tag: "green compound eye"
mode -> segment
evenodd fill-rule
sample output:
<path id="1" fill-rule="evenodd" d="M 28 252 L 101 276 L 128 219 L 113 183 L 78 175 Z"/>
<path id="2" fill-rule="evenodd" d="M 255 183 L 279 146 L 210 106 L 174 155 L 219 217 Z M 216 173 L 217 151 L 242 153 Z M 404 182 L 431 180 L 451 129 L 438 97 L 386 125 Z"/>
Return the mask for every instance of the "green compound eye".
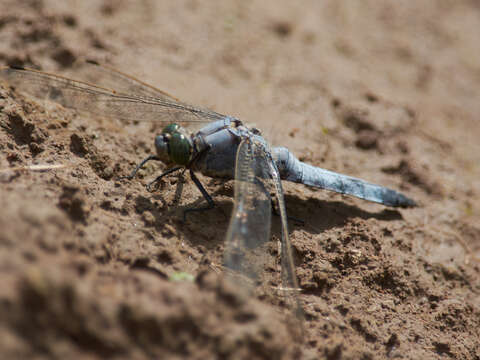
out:
<path id="1" fill-rule="evenodd" d="M 176 133 L 180 126 L 178 125 L 179 124 L 173 123 L 168 125 L 162 130 L 162 134 L 171 134 Z"/>
<path id="2" fill-rule="evenodd" d="M 169 142 L 169 151 L 170 149 L 169 155 L 172 161 L 177 164 L 182 165 L 187 165 L 191 159 L 192 149 L 192 145 L 190 141 L 182 134 L 177 132 L 173 133 Z"/>

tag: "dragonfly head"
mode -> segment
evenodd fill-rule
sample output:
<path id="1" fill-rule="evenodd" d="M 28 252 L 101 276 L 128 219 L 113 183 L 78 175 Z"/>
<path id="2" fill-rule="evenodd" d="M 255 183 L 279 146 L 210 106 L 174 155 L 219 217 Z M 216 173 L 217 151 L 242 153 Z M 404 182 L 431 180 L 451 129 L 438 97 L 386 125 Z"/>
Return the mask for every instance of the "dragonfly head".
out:
<path id="1" fill-rule="evenodd" d="M 156 136 L 155 141 L 155 145 L 158 157 L 165 163 L 167 164 L 171 163 L 179 165 L 187 165 L 192 158 L 193 150 L 193 144 L 191 139 L 184 128 L 177 124 L 173 123 L 166 126 L 162 131 L 160 135 Z"/>

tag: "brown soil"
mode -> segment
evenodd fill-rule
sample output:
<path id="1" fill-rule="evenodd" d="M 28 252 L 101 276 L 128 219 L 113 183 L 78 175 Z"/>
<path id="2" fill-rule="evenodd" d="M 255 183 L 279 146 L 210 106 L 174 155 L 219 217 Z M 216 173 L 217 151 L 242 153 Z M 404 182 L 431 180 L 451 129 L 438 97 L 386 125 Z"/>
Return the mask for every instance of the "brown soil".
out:
<path id="1" fill-rule="evenodd" d="M 480 120 L 480 59 L 478 47 L 480 8 L 477 1 L 398 2 L 354 1 L 265 1 L 103 1 L 5 0 L 0 3 L 0 65 L 15 64 L 82 77 L 82 67 L 76 61 L 88 58 L 112 65 L 164 89 L 186 101 L 239 117 L 263 130 L 272 144 L 288 146 L 302 161 L 398 189 L 419 202 L 419 208 L 398 210 L 299 185 L 284 183 L 289 216 L 305 219 L 305 225 L 289 224 L 305 317 L 303 342 L 294 339 L 277 303 L 267 298 L 244 299 L 236 288 L 222 282 L 219 267 L 232 201 L 232 183 L 200 178 L 219 206 L 206 213 L 195 213 L 183 223 L 182 210 L 202 200 L 192 182 L 185 183 L 181 204 L 175 204 L 176 177 L 168 178 L 157 192 L 149 193 L 143 186 L 164 168 L 159 164 L 148 165 L 138 180 L 116 180 L 152 151 L 153 138 L 162 125 L 142 122 L 131 124 L 74 112 L 53 103 L 44 104 L 0 82 L 0 358 L 235 358 L 377 359 L 386 358 L 427 359 L 480 359 Z M 280 236 L 279 220 L 273 219 L 272 238 Z M 50 166 L 49 171 L 32 168 L 33 164 Z"/>

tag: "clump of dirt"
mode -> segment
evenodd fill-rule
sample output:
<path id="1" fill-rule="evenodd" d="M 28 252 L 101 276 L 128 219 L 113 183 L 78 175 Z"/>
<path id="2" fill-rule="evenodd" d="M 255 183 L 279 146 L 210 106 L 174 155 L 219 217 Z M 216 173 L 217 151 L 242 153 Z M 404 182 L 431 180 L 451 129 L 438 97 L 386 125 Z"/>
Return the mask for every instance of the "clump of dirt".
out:
<path id="1" fill-rule="evenodd" d="M 165 281 L 152 287 L 139 288 L 139 282 L 145 285 L 155 281 L 156 276 L 137 270 L 105 274 L 98 273 L 93 263 L 84 258 L 75 260 L 61 276 L 54 266 L 45 267 L 34 264 L 25 269 L 25 275 L 18 281 L 16 297 L 2 303 L 0 309 L 5 327 L 11 328 L 18 339 L 27 339 L 32 351 L 51 357 L 75 356 L 92 353 L 104 358 L 145 356 L 150 357 L 181 356 L 198 358 L 215 352 L 218 356 L 241 358 L 252 356 L 266 358 L 283 356 L 288 349 L 284 346 L 288 341 L 288 333 L 277 331 L 283 327 L 270 321 L 267 314 L 271 311 L 266 307 L 253 306 L 232 289 L 199 275 L 199 283 Z M 121 285 L 122 290 L 116 286 L 105 288 L 101 285 L 107 280 Z M 13 356 L 22 356 L 21 351 L 10 349 Z M 94 299 L 88 294 L 98 291 L 99 298 Z M 200 296 L 190 297 L 191 292 L 196 292 Z M 79 278 L 86 282 L 75 285 Z M 132 299 L 127 293 L 136 294 Z"/>

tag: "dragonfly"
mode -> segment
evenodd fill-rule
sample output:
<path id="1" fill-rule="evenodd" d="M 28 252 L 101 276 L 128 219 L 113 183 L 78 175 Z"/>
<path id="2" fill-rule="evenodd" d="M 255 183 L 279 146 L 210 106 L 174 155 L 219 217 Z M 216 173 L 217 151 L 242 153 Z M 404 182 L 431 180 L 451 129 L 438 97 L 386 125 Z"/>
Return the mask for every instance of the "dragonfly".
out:
<path id="1" fill-rule="evenodd" d="M 141 121 L 158 121 L 167 124 L 154 141 L 156 152 L 139 163 L 128 177 L 132 179 L 141 167 L 151 160 L 162 161 L 168 169 L 147 185 L 149 189 L 164 177 L 181 170 L 188 170 L 192 180 L 206 201 L 206 206 L 185 210 L 184 217 L 188 212 L 209 210 L 216 205 L 196 175 L 197 171 L 210 178 L 234 179 L 234 204 L 225 240 L 224 267 L 231 273 L 238 274 L 257 283 L 261 282 L 270 235 L 272 204 L 274 198 L 281 225 L 280 258 L 282 290 L 289 294 L 294 307 L 300 308 L 296 294 L 300 290 L 295 272 L 282 180 L 324 189 L 393 207 L 411 207 L 416 205 L 415 201 L 397 191 L 356 178 L 310 165 L 299 160 L 286 147 L 271 147 L 257 128 L 249 127 L 237 118 L 185 103 L 163 91 L 115 69 L 88 61 L 89 72 L 98 82 L 94 83 L 75 80 L 57 75 L 20 67 L 5 67 L 0 69 L 0 76 L 12 85 L 39 98 L 55 101 L 66 107 L 119 119 Z M 191 124 L 201 125 L 200 129 L 194 133 L 188 130 Z"/>

